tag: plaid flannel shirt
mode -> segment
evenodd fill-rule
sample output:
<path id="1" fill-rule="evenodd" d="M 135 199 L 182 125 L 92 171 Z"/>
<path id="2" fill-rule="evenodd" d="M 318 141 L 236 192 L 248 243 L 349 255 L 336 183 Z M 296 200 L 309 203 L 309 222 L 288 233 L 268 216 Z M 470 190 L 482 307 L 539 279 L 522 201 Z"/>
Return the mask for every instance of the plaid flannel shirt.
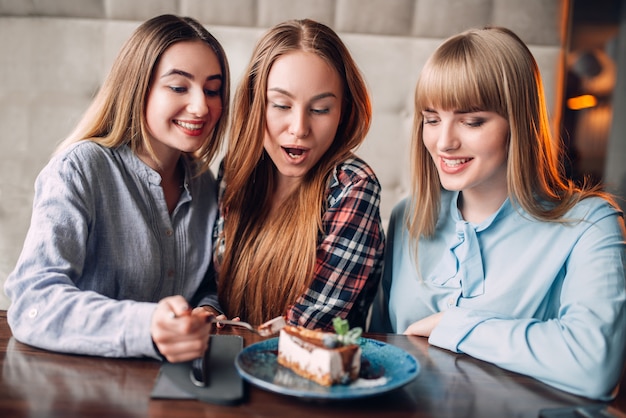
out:
<path id="1" fill-rule="evenodd" d="M 359 326 L 364 328 L 368 312 L 376 292 L 381 275 L 385 239 L 379 210 L 381 187 L 372 169 L 361 159 L 353 157 L 338 165 L 329 181 L 327 207 L 322 217 L 324 235 L 320 234 L 317 253 L 317 260 L 312 281 L 308 290 L 289 307 L 285 315 L 288 323 L 309 328 L 332 329 L 332 319 L 339 316 L 348 319 L 351 327 Z M 215 228 L 216 264 L 219 270 L 219 261 L 224 250 L 223 233 L 223 213 L 220 209 L 220 214 Z M 220 172 L 220 197 L 226 186 Z"/>

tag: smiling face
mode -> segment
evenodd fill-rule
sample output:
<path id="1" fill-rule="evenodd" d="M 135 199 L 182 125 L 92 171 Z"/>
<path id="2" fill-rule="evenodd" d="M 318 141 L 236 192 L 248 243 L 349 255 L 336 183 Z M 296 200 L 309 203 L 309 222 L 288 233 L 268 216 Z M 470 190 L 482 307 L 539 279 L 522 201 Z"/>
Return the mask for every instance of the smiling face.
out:
<path id="1" fill-rule="evenodd" d="M 297 51 L 282 56 L 275 61 L 268 75 L 267 91 L 266 129 L 263 146 L 278 170 L 279 184 L 292 184 L 299 181 L 320 159 L 332 144 L 341 118 L 342 96 L 342 87 L 340 78 L 337 72 L 321 58 L 313 53 Z"/>
<path id="2" fill-rule="evenodd" d="M 176 161 L 181 152 L 193 152 L 198 150 L 209 138 L 222 113 L 222 104 L 220 93 L 222 86 L 222 77 L 220 64 L 216 55 L 206 43 L 199 41 L 184 41 L 173 44 L 163 53 L 155 70 L 146 105 L 146 122 L 150 137 L 149 141 L 157 157 L 161 162 Z"/>
<path id="3" fill-rule="evenodd" d="M 507 194 L 506 170 L 507 162 L 507 147 L 509 131 L 508 121 L 497 113 L 488 111 L 446 111 L 435 108 L 428 108 L 423 111 L 423 141 L 437 168 L 442 186 L 446 189 L 462 191 L 464 196 L 495 197 L 503 201 Z"/>

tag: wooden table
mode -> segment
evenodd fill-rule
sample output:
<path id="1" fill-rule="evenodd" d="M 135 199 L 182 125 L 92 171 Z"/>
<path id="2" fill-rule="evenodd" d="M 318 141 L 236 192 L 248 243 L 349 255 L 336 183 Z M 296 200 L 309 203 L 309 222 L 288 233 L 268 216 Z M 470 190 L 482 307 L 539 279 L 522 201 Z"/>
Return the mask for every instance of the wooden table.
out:
<path id="1" fill-rule="evenodd" d="M 539 409 L 591 404 L 592 401 L 559 391 L 530 378 L 506 371 L 464 355 L 459 355 L 430 346 L 424 338 L 382 334 L 365 335 L 398 346 L 414 355 L 422 367 L 417 378 L 406 386 L 382 395 L 357 400 L 324 402 L 303 400 L 273 393 L 246 384 L 247 396 L 243 404 L 236 406 L 217 406 L 193 400 L 156 400 L 149 398 L 161 365 L 158 361 L 146 359 L 113 359 L 59 354 L 33 348 L 18 342 L 13 338 L 6 321 L 6 311 L 0 311 L 0 364 L 2 371 L 0 386 L 0 417 L 177 417 L 326 417 L 538 417 Z M 626 382 L 618 397 L 609 405 L 617 417 L 626 417 Z M 246 345 L 258 341 L 259 337 L 245 331 L 231 331 L 244 337 Z"/>

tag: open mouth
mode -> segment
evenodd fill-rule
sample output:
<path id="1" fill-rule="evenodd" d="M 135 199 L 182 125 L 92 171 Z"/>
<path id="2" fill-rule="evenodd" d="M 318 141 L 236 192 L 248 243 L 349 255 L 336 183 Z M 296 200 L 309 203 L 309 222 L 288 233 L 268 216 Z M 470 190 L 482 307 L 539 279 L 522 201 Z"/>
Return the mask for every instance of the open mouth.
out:
<path id="1" fill-rule="evenodd" d="M 201 133 L 204 126 L 204 122 L 196 122 L 194 123 L 181 121 L 179 120 L 174 120 L 174 123 L 180 127 L 188 134 L 193 135 L 197 135 Z"/>
<path id="2" fill-rule="evenodd" d="M 202 128 L 203 124 L 201 123 L 191 123 L 180 121 L 175 121 L 175 123 L 182 127 L 186 129 L 193 130 L 197 130 Z"/>
<path id="3" fill-rule="evenodd" d="M 290 158 L 295 160 L 303 158 L 306 153 L 306 149 L 290 147 L 282 147 L 283 149 L 287 154 Z"/>
<path id="4" fill-rule="evenodd" d="M 471 160 L 471 158 L 457 159 L 450 159 L 442 158 L 443 163 L 447 166 L 450 167 L 456 167 L 466 163 L 467 162 Z"/>

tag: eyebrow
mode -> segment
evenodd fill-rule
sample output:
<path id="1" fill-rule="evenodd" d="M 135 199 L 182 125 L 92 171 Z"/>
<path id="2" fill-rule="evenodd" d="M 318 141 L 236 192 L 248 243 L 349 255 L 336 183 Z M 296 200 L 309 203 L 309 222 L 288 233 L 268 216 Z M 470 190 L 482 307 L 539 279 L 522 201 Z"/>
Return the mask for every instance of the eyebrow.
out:
<path id="1" fill-rule="evenodd" d="M 454 110 L 453 113 L 456 114 L 465 114 L 474 113 L 483 112 L 483 110 L 477 110 L 479 109 L 475 110 Z M 431 113 L 439 113 L 435 110 L 430 108 L 426 108 L 422 110 L 424 111 L 422 112 Z"/>
<path id="2" fill-rule="evenodd" d="M 192 80 L 196 79 L 194 75 L 185 71 L 177 69 L 174 68 L 162 75 L 161 78 L 164 78 L 173 75 L 178 75 L 182 76 L 191 80 Z M 222 80 L 222 75 L 220 74 L 216 74 L 210 76 L 206 79 L 207 81 L 214 80 Z"/>
<path id="3" fill-rule="evenodd" d="M 337 98 L 337 97 L 334 93 L 330 92 L 326 92 L 313 96 L 310 101 L 314 101 L 322 99 L 328 97 L 332 97 Z M 282 94 L 287 96 L 291 98 L 295 97 L 289 92 L 281 88 L 277 87 L 268 89 L 270 91 L 274 91 Z"/>

